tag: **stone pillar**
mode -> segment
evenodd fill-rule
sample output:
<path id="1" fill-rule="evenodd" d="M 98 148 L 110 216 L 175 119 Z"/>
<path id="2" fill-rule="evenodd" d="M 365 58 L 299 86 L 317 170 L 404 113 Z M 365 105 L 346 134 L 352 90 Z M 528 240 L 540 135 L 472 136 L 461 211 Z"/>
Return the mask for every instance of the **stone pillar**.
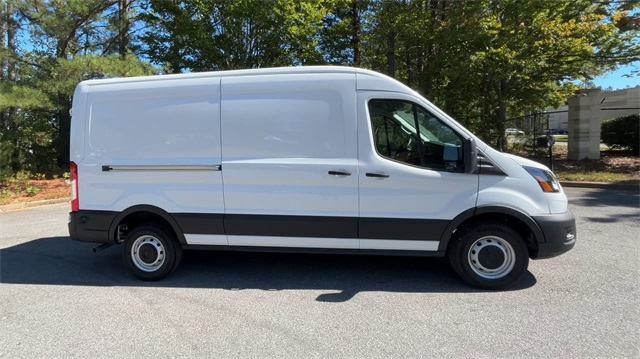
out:
<path id="1" fill-rule="evenodd" d="M 576 96 L 568 99 L 568 158 L 572 160 L 589 159 L 600 159 L 601 111 L 602 94 L 600 89 L 578 90 Z"/>

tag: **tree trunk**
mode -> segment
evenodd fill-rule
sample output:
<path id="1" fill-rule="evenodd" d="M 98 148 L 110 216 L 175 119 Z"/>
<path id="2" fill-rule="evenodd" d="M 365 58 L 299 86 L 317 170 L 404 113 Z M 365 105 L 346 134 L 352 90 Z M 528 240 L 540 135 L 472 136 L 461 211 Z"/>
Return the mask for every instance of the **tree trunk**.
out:
<path id="1" fill-rule="evenodd" d="M 500 80 L 498 98 L 498 128 L 499 134 L 501 141 L 500 146 L 500 150 L 503 151 L 507 148 L 506 147 L 505 125 L 507 118 L 507 104 L 505 98 L 506 80 Z"/>
<path id="2" fill-rule="evenodd" d="M 0 51 L 5 48 L 5 41 L 6 25 L 8 21 L 5 9 L 6 9 L 6 0 L 0 0 Z M 3 77 L 4 71 L 4 61 L 0 65 L 0 78 Z"/>
<path id="3" fill-rule="evenodd" d="M 8 0 L 6 10 L 6 21 L 7 45 L 10 55 L 7 59 L 7 79 L 12 82 L 15 81 L 15 64 L 14 57 L 16 52 L 16 48 L 15 31 L 16 23 L 14 19 L 14 7 L 13 0 Z"/>
<path id="4" fill-rule="evenodd" d="M 70 159 L 70 149 L 69 145 L 70 141 L 70 127 L 71 117 L 69 111 L 71 107 L 71 102 L 69 96 L 65 94 L 59 94 L 57 100 L 58 105 L 60 109 L 56 111 L 56 115 L 58 122 L 59 133 L 55 138 L 57 151 L 58 155 L 57 160 L 58 165 L 63 168 L 68 166 Z"/>
<path id="5" fill-rule="evenodd" d="M 5 47 L 5 41 L 6 25 L 8 21 L 7 15 L 5 10 L 6 8 L 6 0 L 0 0 L 0 52 L 2 52 Z M 2 109 L 0 109 L 0 131 L 4 132 L 6 130 L 5 117 L 5 111 Z M 5 61 L 0 59 L 0 81 L 5 81 Z"/>
<path id="6" fill-rule="evenodd" d="M 129 17 L 128 19 L 129 4 L 130 6 L 129 0 L 118 0 L 118 18 L 119 22 L 118 26 L 119 30 L 118 37 L 118 51 L 122 59 L 126 57 L 128 45 L 128 33 L 130 26 Z"/>
<path id="7" fill-rule="evenodd" d="M 391 78 L 395 78 L 395 33 L 392 29 L 389 33 L 389 52 L 388 56 L 389 68 L 389 75 Z"/>
<path id="8" fill-rule="evenodd" d="M 351 23 L 352 37 L 351 43 L 353 51 L 353 65 L 357 67 L 361 66 L 360 39 L 360 16 L 358 7 L 357 0 L 352 0 L 352 19 Z"/>
<path id="9" fill-rule="evenodd" d="M 6 61 L 6 80 L 11 83 L 15 83 L 16 78 L 15 69 L 16 43 L 15 34 L 16 36 L 16 23 L 14 13 L 14 0 L 7 0 L 5 22 L 7 38 L 7 49 L 9 54 Z M 11 170 L 15 173 L 21 169 L 20 156 L 18 137 L 16 131 L 18 130 L 15 124 L 16 108 L 12 107 L 8 107 L 4 115 L 5 125 L 8 133 L 13 133 L 12 146 L 9 163 Z"/>

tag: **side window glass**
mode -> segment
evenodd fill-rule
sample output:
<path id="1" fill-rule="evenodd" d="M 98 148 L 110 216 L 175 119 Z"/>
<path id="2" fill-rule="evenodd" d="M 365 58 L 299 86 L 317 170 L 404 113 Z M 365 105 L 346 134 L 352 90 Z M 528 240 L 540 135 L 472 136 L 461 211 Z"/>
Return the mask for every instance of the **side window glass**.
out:
<path id="1" fill-rule="evenodd" d="M 376 151 L 383 157 L 416 166 L 437 170 L 443 170 L 455 172 L 463 171 L 464 162 L 462 156 L 462 138 L 448 126 L 425 110 L 410 102 L 398 100 L 376 100 L 369 101 L 369 112 Z"/>
<path id="2" fill-rule="evenodd" d="M 403 102 L 385 102 L 376 100 L 370 102 L 370 111 L 373 128 L 374 140 L 378 153 L 388 158 L 407 163 L 418 165 L 420 164 L 420 158 L 417 146 L 417 137 L 414 126 L 410 124 L 413 120 L 411 105 Z"/>

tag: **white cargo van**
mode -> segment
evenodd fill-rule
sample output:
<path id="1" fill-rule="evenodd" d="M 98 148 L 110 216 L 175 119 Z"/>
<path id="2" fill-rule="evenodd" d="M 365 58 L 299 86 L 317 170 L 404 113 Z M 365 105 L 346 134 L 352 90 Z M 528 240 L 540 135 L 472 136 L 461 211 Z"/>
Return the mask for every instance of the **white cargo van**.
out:
<path id="1" fill-rule="evenodd" d="M 527 269 L 529 258 L 549 258 L 571 250 L 576 240 L 575 221 L 567 206 L 567 199 L 551 171 L 544 165 L 494 150 L 410 88 L 377 72 L 345 67 L 301 67 L 202 73 L 86 81 L 77 86 L 73 100 L 71 139 L 72 210 L 69 221 L 69 233 L 74 240 L 102 243 L 96 251 L 113 244 L 123 244 L 124 263 L 142 280 L 157 280 L 172 272 L 180 262 L 182 250 L 195 249 L 314 252 L 425 256 L 448 256 L 455 271 L 469 284 L 490 289 L 506 288 L 518 281 Z"/>

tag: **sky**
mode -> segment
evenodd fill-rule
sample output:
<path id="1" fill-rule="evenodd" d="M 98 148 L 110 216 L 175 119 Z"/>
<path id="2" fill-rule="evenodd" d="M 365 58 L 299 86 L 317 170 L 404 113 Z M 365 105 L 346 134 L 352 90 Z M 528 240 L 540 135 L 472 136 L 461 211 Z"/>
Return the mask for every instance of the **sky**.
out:
<path id="1" fill-rule="evenodd" d="M 593 82 L 595 85 L 604 89 L 611 87 L 615 90 L 619 89 L 623 89 L 629 87 L 634 87 L 640 85 L 640 76 L 628 77 L 624 77 L 623 75 L 628 74 L 633 70 L 640 71 L 640 61 L 635 62 L 604 75 L 594 78 Z"/>

